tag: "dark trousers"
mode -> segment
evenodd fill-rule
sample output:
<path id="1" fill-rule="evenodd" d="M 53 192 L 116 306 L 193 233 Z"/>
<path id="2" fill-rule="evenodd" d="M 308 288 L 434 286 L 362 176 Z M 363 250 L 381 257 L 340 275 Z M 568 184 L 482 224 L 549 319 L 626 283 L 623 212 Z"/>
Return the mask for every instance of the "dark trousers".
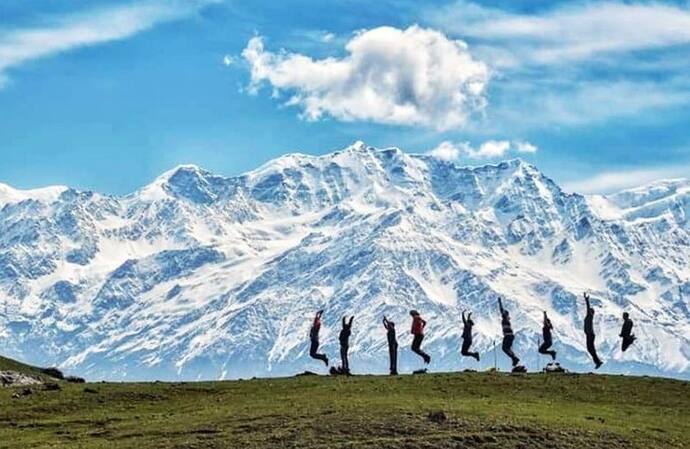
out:
<path id="1" fill-rule="evenodd" d="M 623 352 L 627 350 L 632 343 L 637 339 L 634 335 L 630 335 L 628 336 L 624 336 L 622 342 L 622 346 L 621 348 Z"/>
<path id="2" fill-rule="evenodd" d="M 341 344 L 340 348 L 341 364 L 342 368 L 345 372 L 349 373 L 349 362 L 348 357 L 349 345 L 345 345 Z"/>
<path id="3" fill-rule="evenodd" d="M 309 352 L 310 357 L 314 358 L 315 359 L 320 360 L 327 364 L 327 358 L 325 354 L 319 354 L 318 352 L 319 344 L 319 340 L 317 339 L 311 339 L 310 354 Z"/>
<path id="4" fill-rule="evenodd" d="M 548 349 L 552 346 L 552 341 L 544 341 L 540 346 L 538 350 L 539 353 L 551 356 L 554 361 L 556 357 L 556 351 Z"/>
<path id="5" fill-rule="evenodd" d="M 397 375 L 397 362 L 398 350 L 398 346 L 397 342 L 392 342 L 394 343 L 389 342 L 388 349 L 389 349 L 390 369 L 390 374 Z"/>
<path id="6" fill-rule="evenodd" d="M 595 334 L 586 334 L 586 344 L 588 353 L 590 354 L 595 364 L 600 365 L 601 361 L 598 356 L 596 351 L 595 344 Z"/>
<path id="7" fill-rule="evenodd" d="M 470 351 L 469 350 L 472 344 L 472 339 L 470 338 L 465 338 L 462 345 L 461 352 L 462 355 L 468 357 L 473 357 L 478 360 L 479 356 L 478 352 L 474 352 Z"/>
<path id="8" fill-rule="evenodd" d="M 504 353 L 510 357 L 512 362 L 512 365 L 515 366 L 519 363 L 519 359 L 512 350 L 512 346 L 515 338 L 514 335 L 505 335 L 503 339 L 502 345 L 502 349 Z"/>
<path id="9" fill-rule="evenodd" d="M 419 334 L 418 335 L 414 335 L 414 336 L 411 348 L 412 351 L 422 357 L 426 363 L 429 359 L 431 358 L 428 354 L 421 350 L 421 344 L 423 340 L 424 336 L 425 335 Z"/>

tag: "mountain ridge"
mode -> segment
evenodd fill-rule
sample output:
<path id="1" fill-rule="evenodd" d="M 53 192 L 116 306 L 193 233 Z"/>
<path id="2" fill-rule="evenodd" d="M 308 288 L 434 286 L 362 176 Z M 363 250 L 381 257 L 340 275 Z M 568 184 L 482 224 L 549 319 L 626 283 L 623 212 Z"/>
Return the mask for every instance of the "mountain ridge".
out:
<path id="1" fill-rule="evenodd" d="M 135 192 L 121 197 L 65 189 L 54 202 L 26 201 L 4 204 L 0 210 L 0 291 L 5 312 L 0 315 L 0 351 L 41 364 L 58 364 L 93 378 L 132 379 L 222 378 L 290 373 L 312 365 L 307 356 L 305 337 L 313 310 L 326 308 L 323 348 L 336 355 L 338 321 L 343 314 L 357 314 L 351 347 L 353 368 L 381 372 L 385 366 L 385 339 L 378 323 L 383 312 L 406 324 L 406 309 L 420 308 L 431 323 L 426 345 L 436 354 L 435 370 L 476 366 L 458 357 L 461 310 L 475 310 L 477 348 L 491 352 L 501 336 L 494 297 L 503 295 L 514 316 L 518 350 L 532 370 L 542 364 L 535 355 L 542 310 L 549 310 L 556 329 L 556 348 L 571 369 L 588 369 L 581 327 L 583 290 L 594 292 L 601 349 L 611 372 L 656 373 L 686 377 L 690 366 L 688 312 L 690 241 L 686 217 L 690 204 L 682 186 L 651 194 L 645 214 L 619 213 L 622 197 L 645 198 L 631 190 L 616 200 L 567 193 L 535 167 L 519 159 L 476 167 L 464 167 L 426 155 L 408 154 L 397 148 L 376 149 L 358 141 L 347 148 L 321 156 L 287 155 L 237 177 L 221 177 L 194 165 L 177 166 Z M 636 320 L 640 338 L 630 353 L 616 352 L 618 316 L 628 309 Z M 407 369 L 419 363 L 403 350 L 400 363 Z M 407 324 L 398 326 L 402 346 L 408 344 Z M 499 366 L 506 365 L 499 351 Z"/>

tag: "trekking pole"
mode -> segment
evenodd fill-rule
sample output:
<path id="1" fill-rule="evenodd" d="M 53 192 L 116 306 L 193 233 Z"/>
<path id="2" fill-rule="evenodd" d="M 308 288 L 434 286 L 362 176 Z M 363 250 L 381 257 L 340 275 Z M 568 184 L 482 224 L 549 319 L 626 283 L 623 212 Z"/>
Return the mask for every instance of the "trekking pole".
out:
<path id="1" fill-rule="evenodd" d="M 498 371 L 497 365 L 496 348 L 496 343 L 494 338 L 493 343 L 494 363 L 494 367 L 495 371 Z"/>

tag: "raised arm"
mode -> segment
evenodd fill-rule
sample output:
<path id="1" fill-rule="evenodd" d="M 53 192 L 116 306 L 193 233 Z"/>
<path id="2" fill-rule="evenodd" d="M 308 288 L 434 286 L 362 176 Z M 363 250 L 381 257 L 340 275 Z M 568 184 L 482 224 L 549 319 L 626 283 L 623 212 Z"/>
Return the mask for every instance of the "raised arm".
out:
<path id="1" fill-rule="evenodd" d="M 465 311 L 462 311 L 462 317 L 463 325 L 466 325 L 467 322 L 465 316 Z"/>
<path id="2" fill-rule="evenodd" d="M 389 322 L 385 316 L 384 316 L 382 321 L 385 329 L 388 330 L 389 328 L 388 323 L 389 325 Z"/>
<path id="3" fill-rule="evenodd" d="M 499 307 L 499 309 L 502 315 L 503 315 L 504 311 L 505 311 L 502 304 L 502 300 L 500 296 L 498 299 Z"/>
<path id="4" fill-rule="evenodd" d="M 586 303 L 586 306 L 588 311 L 591 309 L 590 298 L 589 294 L 585 292 L 584 294 L 584 298 Z"/>
<path id="5" fill-rule="evenodd" d="M 350 318 L 348 326 L 351 327 L 354 319 L 354 316 L 350 316 L 352 317 Z"/>
<path id="6" fill-rule="evenodd" d="M 342 327 L 345 328 L 346 326 L 346 318 L 344 315 L 342 318 Z"/>

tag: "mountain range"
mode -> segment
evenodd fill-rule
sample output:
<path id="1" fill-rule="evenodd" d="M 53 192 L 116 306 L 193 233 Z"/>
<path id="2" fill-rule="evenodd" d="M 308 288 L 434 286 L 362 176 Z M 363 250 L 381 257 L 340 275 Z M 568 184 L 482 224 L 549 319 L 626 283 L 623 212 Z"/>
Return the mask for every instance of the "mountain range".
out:
<path id="1" fill-rule="evenodd" d="M 355 315 L 350 347 L 352 372 L 386 373 L 388 363 L 383 314 L 397 323 L 401 370 L 419 369 L 422 360 L 410 352 L 409 309 L 417 309 L 429 323 L 424 346 L 432 356 L 431 370 L 509 368 L 509 361 L 500 351 L 501 325 L 496 301 L 500 295 L 512 316 L 516 351 L 529 370 L 539 370 L 548 361 L 536 352 L 541 334 L 542 311 L 547 311 L 554 325 L 554 344 L 560 363 L 569 370 L 592 370 L 583 335 L 584 291 L 592 294 L 598 347 L 605 363 L 600 371 L 690 378 L 690 180 L 667 180 L 607 196 L 568 193 L 533 166 L 518 159 L 470 168 L 426 155 L 409 154 L 396 148 L 376 149 L 358 142 L 321 157 L 290 153 L 241 176 L 223 177 L 191 165 L 177 167 L 131 195 L 111 196 L 59 186 L 23 191 L 0 184 L 0 353 L 38 365 L 54 365 L 93 380 L 188 380 L 287 375 L 306 370 L 325 372 L 325 365 L 308 358 L 308 334 L 314 312 L 323 308 L 322 348 L 337 362 L 339 322 L 344 315 Z M 474 312 L 476 348 L 482 353 L 481 363 L 459 357 L 463 309 Z M 623 310 L 630 312 L 638 339 L 629 351 L 621 353 L 619 334 Z"/>

